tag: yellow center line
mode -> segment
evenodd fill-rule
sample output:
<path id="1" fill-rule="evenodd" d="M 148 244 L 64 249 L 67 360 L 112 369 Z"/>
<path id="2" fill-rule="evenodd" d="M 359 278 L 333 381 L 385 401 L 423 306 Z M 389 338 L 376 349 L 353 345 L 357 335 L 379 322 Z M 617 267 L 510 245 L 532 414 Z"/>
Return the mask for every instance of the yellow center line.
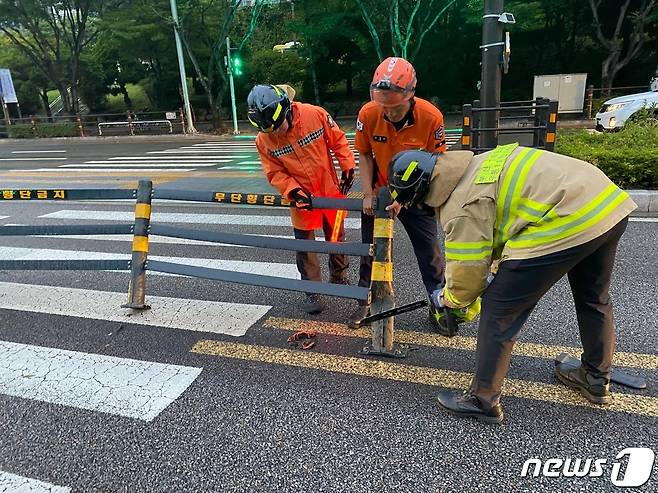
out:
<path id="1" fill-rule="evenodd" d="M 367 339 L 371 339 L 371 329 L 359 329 L 353 330 L 342 324 L 294 319 L 270 317 L 263 323 L 263 327 L 284 330 L 296 331 L 304 329 L 326 334 Z M 436 334 L 412 331 L 395 331 L 395 342 L 406 344 L 472 351 L 476 350 L 476 337 L 456 336 L 452 338 L 447 338 Z M 514 347 L 514 355 L 537 358 L 554 359 L 559 353 L 564 352 L 579 358 L 582 351 L 579 347 L 552 345 L 524 342 L 517 342 Z M 616 352 L 614 356 L 614 363 L 619 366 L 652 370 L 658 369 L 658 356 L 647 354 L 624 352 Z"/>
<path id="2" fill-rule="evenodd" d="M 304 368 L 425 385 L 456 389 L 467 389 L 472 377 L 469 373 L 440 369 L 414 366 L 378 360 L 353 357 L 339 356 L 315 352 L 313 353 L 246 344 L 208 340 L 200 340 L 192 348 L 190 352 L 239 360 Z M 520 398 L 580 407 L 601 408 L 591 404 L 574 391 L 563 386 L 515 379 L 506 379 L 503 391 L 504 395 Z M 611 405 L 604 407 L 608 410 L 653 417 L 658 417 L 658 398 L 634 395 L 614 393 Z"/>

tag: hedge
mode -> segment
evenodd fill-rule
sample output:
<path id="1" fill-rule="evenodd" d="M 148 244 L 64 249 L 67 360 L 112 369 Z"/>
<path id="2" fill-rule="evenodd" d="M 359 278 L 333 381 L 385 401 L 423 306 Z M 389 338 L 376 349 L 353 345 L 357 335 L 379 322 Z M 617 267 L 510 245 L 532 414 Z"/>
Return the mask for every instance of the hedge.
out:
<path id="1" fill-rule="evenodd" d="M 36 132 L 32 130 L 32 124 L 16 124 L 8 126 L 8 133 L 10 138 L 33 138 L 38 137 L 42 138 L 59 137 L 75 137 L 80 135 L 78 125 L 72 122 L 62 122 L 58 123 L 40 123 L 35 126 Z"/>
<path id="2" fill-rule="evenodd" d="M 556 152 L 589 162 L 598 167 L 612 180 L 622 188 L 631 189 L 658 189 L 658 125 L 653 121 L 648 122 L 628 123 L 623 130 L 613 133 L 592 133 L 585 130 L 570 132 L 560 133 L 556 143 Z"/>

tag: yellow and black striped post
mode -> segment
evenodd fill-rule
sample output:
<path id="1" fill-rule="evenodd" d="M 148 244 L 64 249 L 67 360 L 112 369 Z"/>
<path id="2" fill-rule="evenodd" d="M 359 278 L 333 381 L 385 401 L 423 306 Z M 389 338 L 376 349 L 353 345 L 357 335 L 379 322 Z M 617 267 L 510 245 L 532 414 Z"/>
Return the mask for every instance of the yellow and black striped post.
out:
<path id="1" fill-rule="evenodd" d="M 372 268 L 370 293 L 371 299 L 371 313 L 376 314 L 395 307 L 393 284 L 392 248 L 394 229 L 394 220 L 386 209 L 392 202 L 391 195 L 387 187 L 380 187 L 377 194 L 373 235 L 374 241 L 374 256 Z M 378 355 L 402 358 L 406 356 L 406 349 L 394 343 L 394 316 L 388 318 L 372 322 L 372 338 L 371 345 L 364 348 L 362 354 Z"/>
<path id="2" fill-rule="evenodd" d="M 548 115 L 546 125 L 545 149 L 550 151 L 554 150 L 556 139 L 557 126 L 558 114 L 558 100 L 552 100 L 548 102 Z"/>
<path id="3" fill-rule="evenodd" d="M 470 150 L 472 146 L 471 138 L 472 118 L 472 105 L 468 104 L 464 104 L 462 112 L 462 124 L 461 147 L 462 150 Z"/>
<path id="4" fill-rule="evenodd" d="M 151 180 L 140 180 L 138 185 L 135 210 L 135 222 L 133 230 L 134 237 L 133 240 L 131 270 L 131 278 L 128 293 L 128 302 L 122 308 L 143 309 L 147 309 L 151 307 L 145 304 L 145 284 L 146 264 L 148 252 L 148 236 L 150 225 L 151 210 L 152 184 Z"/>

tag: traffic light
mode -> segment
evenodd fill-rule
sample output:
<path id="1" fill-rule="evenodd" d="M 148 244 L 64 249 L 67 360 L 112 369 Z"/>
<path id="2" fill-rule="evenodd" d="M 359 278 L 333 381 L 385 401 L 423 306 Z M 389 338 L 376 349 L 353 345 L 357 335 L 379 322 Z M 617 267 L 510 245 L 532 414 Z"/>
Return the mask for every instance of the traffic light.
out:
<path id="1" fill-rule="evenodd" d="M 231 70 L 234 76 L 240 76 L 243 74 L 242 65 L 242 59 L 240 54 L 236 52 L 235 52 L 231 54 Z"/>

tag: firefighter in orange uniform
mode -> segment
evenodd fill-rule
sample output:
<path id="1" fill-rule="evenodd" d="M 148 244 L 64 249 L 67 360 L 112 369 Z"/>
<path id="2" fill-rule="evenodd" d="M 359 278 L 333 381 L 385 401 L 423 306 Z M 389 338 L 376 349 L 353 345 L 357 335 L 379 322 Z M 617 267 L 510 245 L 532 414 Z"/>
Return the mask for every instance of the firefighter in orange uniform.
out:
<path id="1" fill-rule="evenodd" d="M 327 241 L 344 241 L 344 212 L 332 210 L 309 210 L 311 195 L 343 198 L 354 182 L 355 160 L 344 134 L 329 114 L 320 107 L 293 101 L 294 89 L 284 85 L 256 85 L 248 96 L 248 117 L 251 123 L 259 129 L 256 145 L 264 171 L 269 182 L 285 197 L 295 202 L 296 207 L 290 209 L 295 239 L 315 240 L 314 230 L 322 228 Z M 316 253 L 296 252 L 296 262 L 302 280 L 321 281 L 320 264 Z M 347 277 L 348 261 L 346 255 L 329 255 L 330 282 L 338 284 L 349 284 Z M 324 307 L 319 295 L 307 293 L 304 310 L 309 313 L 320 313 Z M 340 181 L 336 174 L 331 153 L 335 156 L 342 171 Z"/>
<path id="2" fill-rule="evenodd" d="M 401 151 L 423 149 L 433 153 L 446 151 L 446 146 L 443 114 L 429 102 L 415 96 L 416 74 L 412 64 L 403 58 L 389 57 L 378 66 L 374 74 L 370 88 L 371 100 L 361 108 L 356 125 L 355 147 L 359 154 L 360 179 L 364 196 L 361 226 L 363 243 L 373 243 L 373 199 L 378 188 L 388 185 L 388 169 L 392 157 Z M 412 244 L 428 296 L 443 283 L 444 260 L 439 247 L 437 223 L 432 209 L 421 204 L 411 208 L 394 211 L 407 233 Z M 359 302 L 348 323 L 351 328 L 361 327 L 361 320 L 369 314 L 370 306 L 365 302 Z M 372 257 L 361 257 L 359 286 L 370 287 Z M 437 326 L 435 311 L 430 308 L 430 322 Z"/>

